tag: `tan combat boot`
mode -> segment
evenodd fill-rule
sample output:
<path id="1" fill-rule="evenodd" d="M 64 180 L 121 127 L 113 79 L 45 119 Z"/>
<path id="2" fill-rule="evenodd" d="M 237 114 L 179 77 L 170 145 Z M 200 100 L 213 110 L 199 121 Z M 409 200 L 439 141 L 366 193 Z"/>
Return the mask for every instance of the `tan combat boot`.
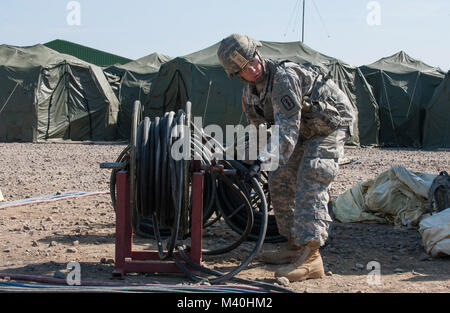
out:
<path id="1" fill-rule="evenodd" d="M 294 244 L 291 238 L 280 246 L 274 249 L 266 250 L 263 251 L 260 256 L 260 260 L 265 263 L 270 264 L 287 264 L 292 262 L 299 256 L 301 248 Z"/>
<path id="2" fill-rule="evenodd" d="M 294 261 L 287 265 L 280 267 L 275 273 L 275 277 L 285 277 L 291 282 L 303 281 L 307 279 L 313 279 L 322 278 L 324 275 L 323 261 L 319 252 L 319 246 L 311 244 L 304 247 L 298 255 L 298 256 Z"/>

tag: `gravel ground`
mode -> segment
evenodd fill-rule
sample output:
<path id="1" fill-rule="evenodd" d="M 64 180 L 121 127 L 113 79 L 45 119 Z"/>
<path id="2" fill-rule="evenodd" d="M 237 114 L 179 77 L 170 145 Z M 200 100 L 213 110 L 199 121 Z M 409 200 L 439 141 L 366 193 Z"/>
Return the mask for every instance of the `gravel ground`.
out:
<path id="1" fill-rule="evenodd" d="M 83 281 L 111 282 L 114 266 L 115 216 L 108 193 L 38 204 L 32 204 L 0 209 L 0 273 L 24 274 L 64 278 L 68 272 L 67 265 L 70 261 L 79 261 Z M 421 237 L 417 230 L 389 225 L 333 222 L 328 242 L 321 250 L 327 274 L 323 279 L 292 283 L 285 287 L 297 292 L 351 293 L 356 292 L 450 292 L 450 258 L 430 258 L 424 252 Z M 77 191 L 108 191 L 110 172 L 99 167 L 100 162 L 113 162 L 124 148 L 125 144 L 49 143 L 0 143 L 0 189 L 6 201 L 11 201 Z M 331 189 L 331 195 L 339 195 L 357 183 L 372 178 L 389 169 L 393 165 L 401 165 L 412 171 L 438 174 L 442 170 L 450 171 L 450 151 L 424 151 L 409 149 L 360 148 L 348 147 L 346 153 L 349 163 L 341 166 L 339 174 Z M 254 243 L 246 242 L 237 249 L 221 256 L 203 256 L 203 265 L 228 272 L 241 263 L 253 248 Z M 205 230 L 203 243 L 206 248 L 233 242 L 237 235 L 221 220 Z M 172 274 L 128 274 L 124 283 L 157 283 L 176 284 L 190 282 L 185 276 Z M 238 277 L 274 283 L 273 272 L 276 266 L 263 264 L 256 259 L 239 273 Z M 154 244 L 151 240 L 135 236 L 134 243 L 137 248 L 152 249 Z M 381 276 L 378 284 L 371 283 L 372 264 L 378 264 Z M 264 244 L 269 247 L 275 244 Z"/>

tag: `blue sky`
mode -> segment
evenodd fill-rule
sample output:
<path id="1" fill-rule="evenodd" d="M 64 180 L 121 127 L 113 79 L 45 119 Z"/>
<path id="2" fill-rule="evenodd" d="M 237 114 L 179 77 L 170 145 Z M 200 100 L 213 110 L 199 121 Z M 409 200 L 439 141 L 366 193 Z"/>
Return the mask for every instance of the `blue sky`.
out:
<path id="1" fill-rule="evenodd" d="M 58 39 L 71 41 L 133 59 L 157 52 L 174 57 L 188 54 L 206 48 L 232 33 L 243 33 L 260 40 L 285 42 L 301 40 L 301 9 L 303 0 L 281 0 L 277 1 L 259 0 L 224 1 L 206 0 L 191 1 L 173 0 L 157 1 L 131 0 L 127 1 L 108 0 L 78 0 L 79 12 L 67 7 L 71 0 L 0 0 L 0 44 L 26 46 Z M 440 67 L 445 71 L 450 70 L 450 0 L 344 0 L 340 1 L 324 0 L 306 0 L 305 23 L 305 43 L 320 52 L 357 66 L 371 63 L 402 50 L 430 65 Z M 69 25 L 67 18 L 79 17 L 79 25 Z"/>

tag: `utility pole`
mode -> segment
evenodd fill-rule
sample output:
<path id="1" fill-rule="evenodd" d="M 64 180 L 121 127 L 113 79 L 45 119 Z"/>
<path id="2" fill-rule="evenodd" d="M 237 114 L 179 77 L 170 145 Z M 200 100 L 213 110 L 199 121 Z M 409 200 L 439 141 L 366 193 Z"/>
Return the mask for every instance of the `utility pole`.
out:
<path id="1" fill-rule="evenodd" d="M 302 43 L 304 43 L 304 28 L 305 12 L 305 4 L 306 0 L 303 0 L 303 11 L 302 26 Z"/>

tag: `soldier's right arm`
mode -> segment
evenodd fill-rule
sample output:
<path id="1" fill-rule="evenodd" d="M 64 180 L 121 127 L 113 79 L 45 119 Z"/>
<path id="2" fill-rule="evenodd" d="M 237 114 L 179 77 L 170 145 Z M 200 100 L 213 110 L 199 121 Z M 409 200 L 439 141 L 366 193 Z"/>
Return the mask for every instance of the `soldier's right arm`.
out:
<path id="1" fill-rule="evenodd" d="M 249 123 L 253 125 L 258 129 L 259 125 L 262 124 L 266 123 L 266 122 L 260 115 L 255 112 L 254 106 L 249 104 L 250 100 L 249 98 L 244 91 L 243 96 L 242 94 L 241 101 L 242 109 L 246 116 Z"/>

